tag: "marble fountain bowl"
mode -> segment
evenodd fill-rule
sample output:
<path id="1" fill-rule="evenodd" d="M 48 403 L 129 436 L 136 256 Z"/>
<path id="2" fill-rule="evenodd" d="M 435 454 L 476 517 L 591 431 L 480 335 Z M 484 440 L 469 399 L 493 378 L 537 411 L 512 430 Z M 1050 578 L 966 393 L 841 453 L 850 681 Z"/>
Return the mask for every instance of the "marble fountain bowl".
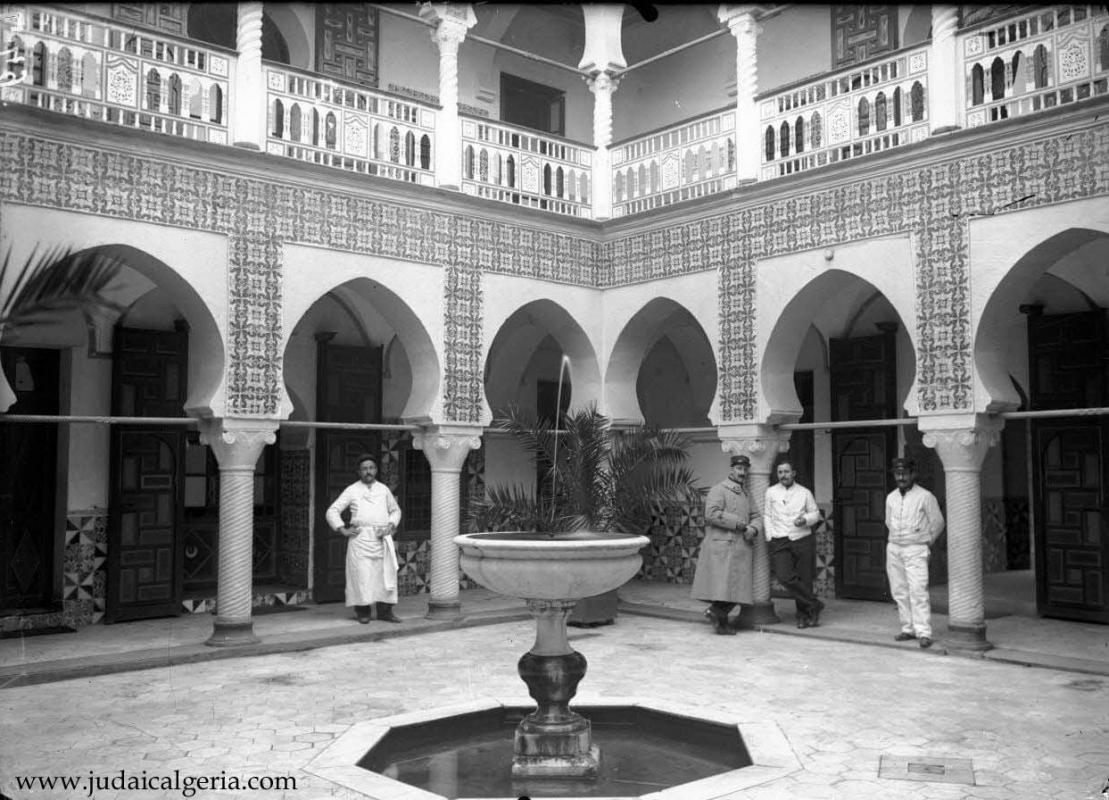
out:
<path id="1" fill-rule="evenodd" d="M 711 800 L 770 783 L 800 768 L 791 748 L 775 724 L 739 720 L 730 715 L 667 703 L 658 698 L 596 698 L 580 707 L 585 716 L 568 707 L 586 670 L 585 657 L 573 650 L 567 638 L 566 619 L 577 600 L 617 588 L 637 573 L 646 536 L 583 531 L 553 534 L 517 532 L 464 534 L 453 538 L 461 552 L 461 567 L 472 579 L 495 592 L 526 599 L 536 623 L 536 643 L 521 658 L 517 669 L 536 705 L 534 709 L 503 700 L 485 699 L 454 707 L 431 709 L 356 724 L 304 769 L 375 800 L 448 800 L 479 797 L 620 798 L 648 796 L 655 800 Z M 592 741 L 595 721 L 600 745 Z"/>
<path id="2" fill-rule="evenodd" d="M 476 533 L 457 536 L 454 540 L 461 550 L 461 567 L 472 579 L 489 589 L 504 595 L 532 600 L 576 600 L 600 594 L 620 586 L 636 575 L 641 564 L 640 550 L 650 542 L 642 535 L 587 531 L 555 534 L 518 532 Z"/>

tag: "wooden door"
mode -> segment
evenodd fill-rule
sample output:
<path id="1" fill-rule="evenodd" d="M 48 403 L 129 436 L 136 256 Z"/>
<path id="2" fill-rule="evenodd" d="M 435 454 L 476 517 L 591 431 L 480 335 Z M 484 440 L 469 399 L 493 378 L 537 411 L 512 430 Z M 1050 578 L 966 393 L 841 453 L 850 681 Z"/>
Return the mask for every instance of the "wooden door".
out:
<path id="1" fill-rule="evenodd" d="M 833 430 L 833 515 L 835 535 L 835 580 L 837 597 L 858 599 L 889 600 L 890 596 L 885 569 L 885 552 L 887 533 L 884 522 L 885 497 L 892 488 L 888 464 L 897 452 L 896 429 L 891 426 Z M 888 419 L 897 417 L 895 326 L 886 326 L 883 333 L 875 336 L 830 340 L 832 421 Z"/>
<path id="2" fill-rule="evenodd" d="M 1109 472 L 1106 455 L 1109 444 L 1109 418 L 1076 416 L 1033 420 L 1034 533 L 1038 612 L 1046 616 L 1109 623 L 1109 523 L 1106 506 L 1109 497 Z M 1035 308 L 1029 317 L 1030 405 L 1035 410 L 1109 406 L 1109 342 L 1104 311 L 1044 315 Z"/>
<path id="3" fill-rule="evenodd" d="M 380 434 L 372 431 L 348 431 L 319 428 L 316 432 L 315 483 L 316 488 L 313 555 L 313 598 L 320 603 L 341 601 L 344 597 L 346 539 L 332 531 L 325 518 L 326 510 L 342 490 L 357 479 L 355 470 L 358 457 L 364 453 L 380 456 Z M 318 337 L 317 360 L 317 398 L 318 420 L 328 422 L 381 423 L 382 377 L 382 348 L 332 345 L 325 334 Z"/>
<path id="4" fill-rule="evenodd" d="M 54 424 L 4 423 L 0 417 L 0 575 L 0 610 L 52 609 L 59 606 L 60 594 L 54 592 L 54 561 L 57 532 L 56 485 L 58 427 Z M 17 399 L 8 414 L 59 414 L 59 356 L 56 350 L 3 347 L 0 351 L 0 362 Z"/>
<path id="5" fill-rule="evenodd" d="M 108 528 L 108 580 L 105 621 L 112 622 L 181 614 L 182 587 L 180 522 L 183 503 L 185 427 L 113 425 L 111 435 L 109 523 Z M 151 331 L 118 327 L 114 339 L 112 410 L 114 415 L 144 417 L 183 417 L 187 386 L 188 337 L 186 328 L 174 331 Z"/>

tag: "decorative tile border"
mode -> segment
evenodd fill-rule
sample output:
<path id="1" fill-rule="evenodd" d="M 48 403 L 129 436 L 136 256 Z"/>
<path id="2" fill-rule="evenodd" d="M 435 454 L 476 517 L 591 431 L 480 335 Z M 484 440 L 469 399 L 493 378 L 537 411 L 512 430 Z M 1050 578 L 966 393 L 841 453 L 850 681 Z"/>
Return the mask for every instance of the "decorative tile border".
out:
<path id="1" fill-rule="evenodd" d="M 67 515 L 64 539 L 63 566 L 63 624 L 76 628 L 99 622 L 104 616 L 106 600 L 107 568 L 107 509 L 92 509 L 83 511 L 72 511 Z M 40 622 L 36 627 L 46 623 Z"/>

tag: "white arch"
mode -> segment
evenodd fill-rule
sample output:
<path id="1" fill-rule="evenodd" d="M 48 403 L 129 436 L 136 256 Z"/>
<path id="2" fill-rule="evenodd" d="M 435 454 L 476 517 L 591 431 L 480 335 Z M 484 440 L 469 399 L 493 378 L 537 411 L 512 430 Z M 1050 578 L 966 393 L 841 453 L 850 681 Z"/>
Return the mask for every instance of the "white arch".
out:
<path id="1" fill-rule="evenodd" d="M 443 274 L 440 268 L 301 245 L 286 245 L 284 249 L 285 290 L 281 352 L 285 352 L 295 325 L 316 301 L 338 287 L 369 305 L 396 333 L 409 357 L 412 368 L 412 389 L 402 415 L 406 419 L 440 419 L 442 412 L 442 399 L 439 393 L 444 352 L 442 307 L 443 289 Z M 281 416 L 285 418 L 292 410 L 292 403 L 283 390 Z"/>
<path id="2" fill-rule="evenodd" d="M 793 370 L 803 341 L 813 323 L 826 330 L 846 323 L 861 304 L 876 290 L 887 299 L 899 317 L 907 335 L 914 358 L 919 349 L 915 309 L 915 275 L 912 243 L 907 235 L 838 245 L 833 248 L 800 252 L 761 261 L 756 265 L 756 330 L 760 395 L 758 419 L 765 422 L 797 419 L 802 411 L 793 383 Z M 904 405 L 911 415 L 917 411 L 915 376 Z"/>
<path id="3" fill-rule="evenodd" d="M 970 222 L 970 264 L 974 266 L 971 290 L 971 308 L 974 349 L 974 408 L 978 413 L 1019 407 L 1019 395 L 1012 385 L 1004 358 L 1010 337 L 1016 333 L 1012 319 L 1018 305 L 1048 268 L 1089 247 L 1101 247 L 1109 233 L 1109 204 L 1101 197 L 975 219 Z M 1109 268 L 1101 260 L 1098 275 L 1086 268 L 1061 276 L 1090 295 L 1099 303 L 1106 304 L 1109 291 Z"/>
<path id="4" fill-rule="evenodd" d="M 65 247 L 75 252 L 95 248 L 117 256 L 149 283 L 120 287 L 116 295 L 121 300 L 132 300 L 155 284 L 167 292 L 190 324 L 187 412 L 199 416 L 222 415 L 225 405 L 225 344 L 228 338 L 228 246 L 223 235 L 46 208 L 5 205 L 0 250 L 8 252 L 17 264 L 37 248 Z"/>

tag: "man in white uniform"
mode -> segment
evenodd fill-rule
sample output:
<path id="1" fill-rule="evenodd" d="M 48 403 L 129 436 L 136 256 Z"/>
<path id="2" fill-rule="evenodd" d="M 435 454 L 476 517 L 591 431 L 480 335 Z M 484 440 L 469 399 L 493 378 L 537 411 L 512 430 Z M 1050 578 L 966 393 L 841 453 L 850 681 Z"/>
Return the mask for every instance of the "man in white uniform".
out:
<path id="1" fill-rule="evenodd" d="M 795 599 L 797 628 L 818 627 L 820 614 L 825 605 L 813 595 L 813 568 L 815 557 L 812 527 L 820 521 L 820 512 L 811 491 L 795 481 L 796 473 L 789 461 L 783 461 L 776 467 L 777 483 L 766 489 L 763 510 L 765 535 L 769 546 L 770 561 L 776 578 Z"/>
<path id="2" fill-rule="evenodd" d="M 886 560 L 886 567 L 892 596 L 897 603 L 902 631 L 894 637 L 896 641 L 918 640 L 920 648 L 928 648 L 933 644 L 930 620 L 930 602 L 928 586 L 930 548 L 943 531 L 945 522 L 936 498 L 931 492 L 916 484 L 916 464 L 911 458 L 893 458 L 891 468 L 897 488 L 886 497 L 885 521 L 889 532 Z"/>
<path id="3" fill-rule="evenodd" d="M 401 520 L 401 511 L 392 492 L 376 480 L 378 469 L 374 457 L 366 455 L 358 459 L 357 468 L 360 480 L 347 487 L 327 510 L 326 519 L 331 529 L 348 537 L 345 582 L 345 606 L 354 608 L 359 622 L 366 625 L 370 620 L 371 605 L 376 603 L 378 620 L 398 623 L 402 621 L 394 615 L 392 608 L 397 601 L 397 562 L 392 536 Z M 341 513 L 350 508 L 350 525 L 344 526 Z"/>

